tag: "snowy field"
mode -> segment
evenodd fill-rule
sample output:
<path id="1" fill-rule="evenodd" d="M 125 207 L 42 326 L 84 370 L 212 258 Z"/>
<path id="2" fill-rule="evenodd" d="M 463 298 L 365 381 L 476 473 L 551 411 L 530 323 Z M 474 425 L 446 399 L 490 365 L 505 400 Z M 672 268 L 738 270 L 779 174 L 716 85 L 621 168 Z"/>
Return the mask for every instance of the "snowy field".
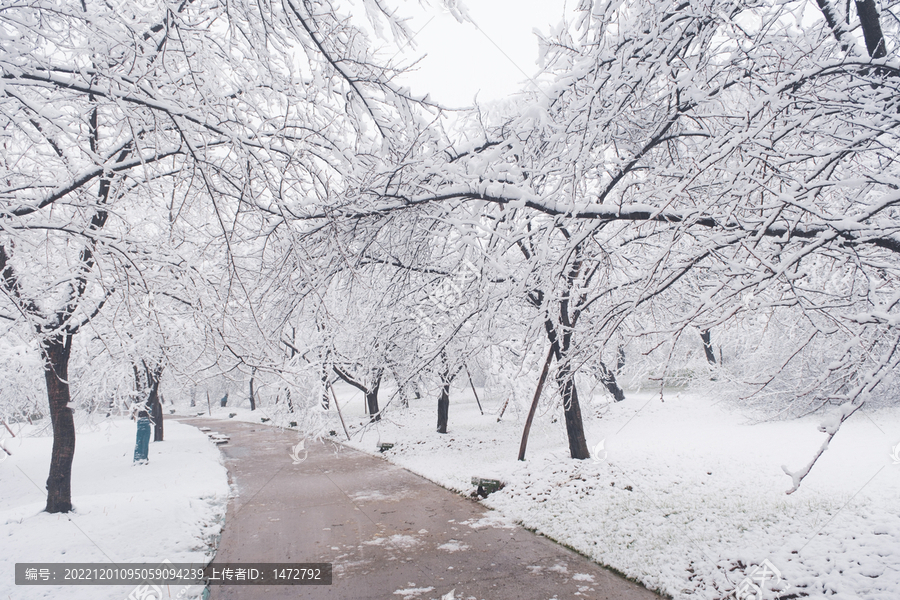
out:
<path id="1" fill-rule="evenodd" d="M 499 404 L 487 402 L 482 417 L 470 393 L 453 390 L 448 435 L 435 433 L 436 401 L 430 399 L 387 418 L 361 435 L 358 428 L 351 446 L 373 453 L 381 441 L 396 444 L 384 457 L 460 493 L 472 493 L 471 477 L 501 479 L 507 486 L 484 500 L 485 505 L 658 591 L 677 599 L 731 599 L 739 589 L 743 599 L 765 578 L 766 598 L 829 598 L 847 600 L 896 600 L 900 591 L 900 463 L 895 447 L 900 441 L 900 410 L 860 411 L 847 422 L 796 494 L 786 495 L 791 483 L 780 467 L 797 470 L 810 460 L 825 436 L 817 430 L 821 416 L 788 422 L 751 423 L 745 416 L 698 394 L 670 392 L 660 401 L 658 394 L 630 393 L 626 401 L 612 405 L 599 398 L 583 407 L 592 461 L 569 460 L 563 423 L 555 411 L 537 412 L 524 463 L 516 460 L 524 417 L 509 408 L 498 424 Z M 362 396 L 336 385 L 348 425 L 361 423 Z M 336 416 L 327 428 L 344 437 Z M 253 418 L 242 409 L 236 418 Z"/>
<path id="2" fill-rule="evenodd" d="M 73 513 L 51 515 L 43 512 L 45 500 L 44 482 L 47 476 L 52 442 L 49 432 L 30 426 L 19 429 L 13 424 L 16 439 L 6 434 L 4 444 L 12 454 L 0 463 L 0 567 L 0 599 L 9 600 L 47 598 L 73 600 L 125 600 L 136 586 L 15 586 L 13 575 L 15 562 L 160 563 L 164 561 L 206 564 L 221 528 L 229 493 L 226 473 L 218 448 L 196 429 L 168 419 L 165 425 L 166 442 L 150 444 L 150 464 L 134 467 L 135 422 L 123 419 L 105 419 L 93 424 L 79 424 L 72 478 Z M 190 599 L 199 597 L 202 587 L 168 589 L 172 598 Z"/>

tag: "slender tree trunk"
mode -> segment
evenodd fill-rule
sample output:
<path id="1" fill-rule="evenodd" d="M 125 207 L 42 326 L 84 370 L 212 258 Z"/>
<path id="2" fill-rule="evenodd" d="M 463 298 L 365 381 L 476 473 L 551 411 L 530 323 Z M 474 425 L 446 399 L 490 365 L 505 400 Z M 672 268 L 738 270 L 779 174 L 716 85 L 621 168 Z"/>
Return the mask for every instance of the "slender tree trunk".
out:
<path id="1" fill-rule="evenodd" d="M 518 457 L 518 461 L 524 461 L 528 438 L 533 420 L 545 382 L 547 378 L 552 360 L 557 351 L 556 345 L 554 343 L 549 351 L 543 367 L 525 425 L 520 445 Z M 509 401 L 508 398 L 497 420 L 499 422 Z"/>
<path id="2" fill-rule="evenodd" d="M 163 410 L 158 391 L 159 389 L 159 380 L 157 376 L 150 388 L 150 393 L 148 401 L 151 419 L 154 429 L 154 433 L 153 442 L 159 442 L 164 441 L 164 423 Z"/>
<path id="3" fill-rule="evenodd" d="M 322 389 L 323 390 L 322 395 L 321 405 L 324 410 L 328 410 L 330 406 L 330 401 L 328 391 L 328 387 L 329 383 L 328 381 L 329 373 L 330 369 L 328 368 L 327 363 L 323 363 L 322 373 L 321 377 Z"/>
<path id="4" fill-rule="evenodd" d="M 254 389 L 254 375 L 251 375 L 249 386 L 249 399 L 250 403 L 251 411 L 255 411 L 256 407 Z M 255 368 L 254 371 L 255 374 Z"/>
<path id="5" fill-rule="evenodd" d="M 47 501 L 45 510 L 49 513 L 66 513 L 72 510 L 71 497 L 71 473 L 75 447 L 75 430 L 73 412 L 69 406 L 70 394 L 68 379 L 68 364 L 70 356 L 72 335 L 68 334 L 57 334 L 44 342 L 42 349 L 45 377 L 54 439 L 53 443 L 49 475 L 47 481 Z"/>
<path id="6" fill-rule="evenodd" d="M 449 365 L 445 364 L 445 368 L 441 378 L 441 386 L 438 398 L 437 409 L 437 433 L 447 433 L 447 429 L 449 416 L 450 388 L 450 378 Z"/>
<path id="7" fill-rule="evenodd" d="M 296 338 L 296 328 L 292 325 L 292 330 L 290 351 L 290 355 L 293 360 L 297 352 L 295 346 L 294 346 Z M 291 394 L 291 390 L 287 388 L 286 397 L 286 402 L 288 406 L 289 412 L 294 413 L 294 407 L 292 401 Z"/>
<path id="8" fill-rule="evenodd" d="M 437 432 L 442 433 L 447 433 L 447 428 L 449 417 L 449 408 L 450 386 L 452 379 L 450 372 L 450 366 L 446 352 L 442 350 L 441 357 L 443 368 L 441 375 L 441 385 L 438 398 L 437 411 Z"/>
<path id="9" fill-rule="evenodd" d="M 482 407 L 480 403 L 480 399 L 479 398 L 470 373 L 466 367 L 466 373 L 472 390 L 474 395 L 481 414 L 483 417 L 484 412 Z"/>
<path id="10" fill-rule="evenodd" d="M 332 386 L 329 384 L 329 388 L 334 399 L 336 409 L 339 415 L 342 426 L 349 441 L 351 437 L 344 421 L 336 394 Z"/>

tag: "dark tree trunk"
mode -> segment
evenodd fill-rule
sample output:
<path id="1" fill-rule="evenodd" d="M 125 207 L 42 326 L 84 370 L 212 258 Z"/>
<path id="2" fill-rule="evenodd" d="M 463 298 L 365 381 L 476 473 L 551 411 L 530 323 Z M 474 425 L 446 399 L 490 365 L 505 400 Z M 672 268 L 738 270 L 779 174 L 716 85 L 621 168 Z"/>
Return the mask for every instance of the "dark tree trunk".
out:
<path id="1" fill-rule="evenodd" d="M 154 430 L 153 442 L 159 442 L 164 441 L 164 420 L 163 416 L 164 412 L 160 401 L 158 391 L 159 383 L 157 379 L 150 389 L 150 395 L 148 400 L 148 404 L 150 408 L 150 415 Z"/>
<path id="2" fill-rule="evenodd" d="M 443 379 L 438 398 L 437 409 L 437 433 L 447 433 L 447 429 L 449 416 L 450 387 L 450 383 L 447 379 L 449 373 L 445 372 L 445 376 Z"/>
<path id="3" fill-rule="evenodd" d="M 591 457 L 588 449 L 583 427 L 583 423 L 574 375 L 562 356 L 556 377 L 562 396 L 565 420 L 570 450 L 571 458 L 582 460 Z"/>
<path id="4" fill-rule="evenodd" d="M 464 364 L 459 366 L 454 373 L 451 370 L 451 365 L 446 352 L 442 350 L 441 357 L 442 357 L 443 371 L 440 376 L 441 382 L 441 386 L 438 398 L 437 417 L 438 415 L 437 431 L 440 433 L 447 433 L 447 429 L 449 417 L 450 385 L 455 378 L 464 367 Z"/>
<path id="5" fill-rule="evenodd" d="M 365 391 L 365 396 L 368 413 L 371 415 L 371 421 L 380 421 L 381 417 L 378 402 L 378 393 L 380 385 L 380 377 L 376 382 L 372 389 Z"/>
<path id="6" fill-rule="evenodd" d="M 885 42 L 880 22 L 880 18 L 874 0 L 857 0 L 856 5 L 857 11 L 863 31 L 865 43 L 870 57 L 877 59 L 886 57 L 886 49 Z"/>
<path id="7" fill-rule="evenodd" d="M 452 379 L 450 372 L 450 366 L 446 352 L 442 350 L 441 357 L 443 365 L 443 370 L 440 377 L 441 385 L 438 398 L 437 409 L 437 432 L 447 434 L 447 429 L 449 417 L 449 409 L 450 387 Z"/>
<path id="8" fill-rule="evenodd" d="M 322 396 L 321 405 L 324 410 L 328 410 L 330 406 L 330 401 L 328 391 L 328 384 L 329 386 L 328 378 L 330 369 L 328 368 L 327 364 L 323 363 L 322 376 L 321 375 L 322 391 Z"/>
<path id="9" fill-rule="evenodd" d="M 551 346 L 557 360 L 558 367 L 556 378 L 562 397 L 567 434 L 569 442 L 571 457 L 575 459 L 586 459 L 590 457 L 585 437 L 581 412 L 574 378 L 575 374 L 568 363 L 568 351 L 571 347 L 573 334 L 571 328 L 559 338 L 556 327 L 552 321 L 546 320 L 545 327 Z M 601 361 L 600 367 L 606 374 L 604 383 L 614 396 L 620 395 L 624 399 L 624 395 L 616 382 L 614 376 Z"/>
<path id="10" fill-rule="evenodd" d="M 610 394 L 614 397 L 615 401 L 623 401 L 625 398 L 624 392 L 618 384 L 615 373 L 607 368 L 602 361 L 599 364 L 599 369 L 601 376 L 601 382 Z"/>
<path id="11" fill-rule="evenodd" d="M 71 473 L 75 447 L 75 430 L 73 412 L 69 406 L 70 396 L 67 370 L 70 355 L 72 335 L 66 334 L 57 334 L 44 342 L 42 349 L 45 377 L 54 439 L 53 443 L 49 475 L 47 481 L 47 501 L 45 510 L 49 513 L 66 513 L 72 510 L 71 497 Z"/>
<path id="12" fill-rule="evenodd" d="M 710 365 L 716 365 L 716 359 L 714 350 L 711 341 L 711 330 L 705 330 L 700 332 L 700 336 L 703 344 L 705 355 L 707 360 Z"/>
<path id="13" fill-rule="evenodd" d="M 254 391 L 254 377 L 255 376 L 251 375 L 249 386 L 249 399 L 250 403 L 251 411 L 255 411 L 256 407 Z"/>
<path id="14" fill-rule="evenodd" d="M 364 393 L 365 397 L 365 403 L 367 414 L 371 415 L 370 422 L 379 421 L 381 418 L 378 402 L 378 393 L 383 373 L 383 369 L 379 369 L 376 373 L 374 381 L 371 387 L 368 387 L 361 382 L 355 379 L 337 365 L 333 365 L 332 368 L 337 375 L 347 383 L 355 387 Z"/>
<path id="15" fill-rule="evenodd" d="M 151 370 L 146 361 L 142 361 L 145 382 L 141 378 L 139 369 L 136 364 L 132 362 L 135 379 L 135 390 L 139 395 L 146 392 L 147 396 L 144 402 L 154 429 L 153 442 L 164 441 L 164 426 L 163 409 L 159 393 L 159 388 L 164 367 L 158 364 Z"/>

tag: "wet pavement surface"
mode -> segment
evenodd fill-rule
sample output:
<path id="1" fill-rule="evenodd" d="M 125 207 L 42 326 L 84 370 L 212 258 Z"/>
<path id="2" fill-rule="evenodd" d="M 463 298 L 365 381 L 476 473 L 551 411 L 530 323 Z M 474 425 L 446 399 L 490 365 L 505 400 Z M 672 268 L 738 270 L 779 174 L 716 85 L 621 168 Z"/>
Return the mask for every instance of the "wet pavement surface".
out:
<path id="1" fill-rule="evenodd" d="M 662 597 L 547 539 L 507 522 L 500 514 L 381 459 L 331 442 L 306 443 L 306 450 L 294 453 L 298 433 L 238 421 L 184 420 L 186 424 L 209 427 L 231 438 L 221 448 L 237 496 L 229 502 L 224 529 L 213 565 L 228 563 L 332 563 L 334 580 L 330 586 L 282 586 L 210 585 L 210 600 L 259 600 L 330 598 L 352 600 L 480 600 L 584 598 L 618 600 L 650 600 Z"/>

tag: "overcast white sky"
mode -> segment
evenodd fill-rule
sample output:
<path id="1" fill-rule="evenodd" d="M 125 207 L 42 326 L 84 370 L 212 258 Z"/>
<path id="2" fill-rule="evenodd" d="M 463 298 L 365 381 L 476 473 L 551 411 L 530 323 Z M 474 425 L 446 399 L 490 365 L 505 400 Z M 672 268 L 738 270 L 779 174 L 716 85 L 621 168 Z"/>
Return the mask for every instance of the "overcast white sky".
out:
<path id="1" fill-rule="evenodd" d="M 402 81 L 416 93 L 430 92 L 432 99 L 451 107 L 470 106 L 477 93 L 480 103 L 505 97 L 518 90 L 537 69 L 538 45 L 533 30 L 537 28 L 545 33 L 562 20 L 566 0 L 464 0 L 470 16 L 482 31 L 469 23 L 460 23 L 447 11 L 439 8 L 423 9 L 415 1 L 400 4 L 402 14 L 411 16 L 410 29 L 420 32 L 415 37 L 416 48 L 405 52 L 409 60 L 427 53 L 415 73 L 410 74 Z"/>

